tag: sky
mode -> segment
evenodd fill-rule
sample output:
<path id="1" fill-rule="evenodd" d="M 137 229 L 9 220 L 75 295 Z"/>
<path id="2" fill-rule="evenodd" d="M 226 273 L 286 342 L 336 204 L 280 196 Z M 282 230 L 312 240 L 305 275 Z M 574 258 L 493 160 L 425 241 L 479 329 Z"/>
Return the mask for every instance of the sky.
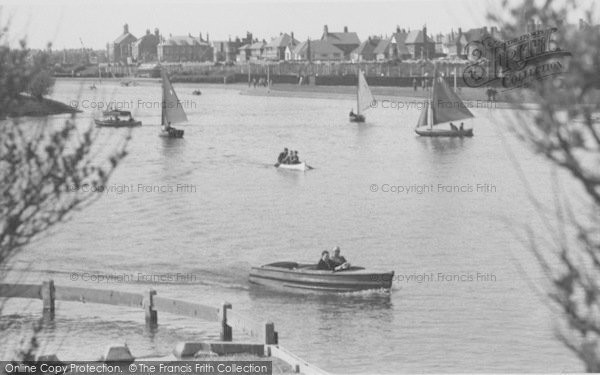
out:
<path id="1" fill-rule="evenodd" d="M 295 39 L 320 38 L 324 25 L 328 25 L 330 31 L 342 31 L 345 26 L 358 33 L 361 40 L 371 35 L 390 35 L 398 25 L 406 29 L 419 29 L 426 25 L 428 29 L 428 34 L 441 32 L 446 33 L 459 27 L 466 29 L 490 25 L 486 17 L 489 12 L 502 12 L 501 0 L 396 0 L 390 1 L 284 0 L 105 0 L 0 0 L 0 22 L 10 25 L 9 39 L 12 44 L 25 37 L 31 48 L 44 48 L 50 41 L 55 49 L 70 48 L 79 48 L 83 45 L 87 48 L 102 49 L 121 34 L 125 23 L 129 25 L 130 32 L 139 38 L 148 30 L 158 28 L 163 36 L 209 34 L 211 40 L 224 40 L 238 36 L 243 37 L 248 30 L 256 37 L 267 41 L 283 32 L 294 32 Z"/>

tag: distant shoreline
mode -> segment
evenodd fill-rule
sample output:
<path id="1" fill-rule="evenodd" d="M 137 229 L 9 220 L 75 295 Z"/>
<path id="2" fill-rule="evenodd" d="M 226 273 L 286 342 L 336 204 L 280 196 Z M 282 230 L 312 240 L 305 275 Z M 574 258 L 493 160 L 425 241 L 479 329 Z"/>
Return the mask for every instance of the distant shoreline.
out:
<path id="1" fill-rule="evenodd" d="M 275 84 L 269 89 L 262 87 L 249 87 L 247 83 L 232 83 L 228 84 L 214 83 L 175 83 L 175 86 L 183 85 L 187 87 L 192 87 L 196 89 L 209 88 L 237 90 L 241 95 L 256 96 L 288 97 L 293 98 L 323 99 L 346 100 L 356 98 L 355 86 L 325 86 L 286 84 Z M 459 97 L 473 108 L 512 109 L 519 109 L 524 106 L 531 110 L 536 107 L 529 95 L 525 94 L 527 100 L 516 103 L 510 101 L 509 97 L 504 93 L 498 93 L 496 102 L 488 102 L 485 92 L 487 88 L 476 88 L 464 87 L 459 89 Z M 412 102 L 423 100 L 428 96 L 429 92 L 419 88 L 415 90 L 411 87 L 372 86 L 371 90 L 377 100 Z M 98 78 L 80 77 L 61 77 L 56 81 L 78 81 L 84 83 L 98 82 Z M 142 85 L 161 82 L 159 78 L 136 78 L 137 82 Z M 119 82 L 121 78 L 103 78 L 102 81 Z"/>
<path id="2" fill-rule="evenodd" d="M 250 87 L 246 84 L 241 87 L 240 95 L 258 96 L 291 97 L 317 99 L 330 99 L 347 100 L 356 98 L 356 90 L 354 86 L 319 86 L 283 84 L 274 85 L 269 89 L 262 87 Z M 522 102 L 516 103 L 509 101 L 510 98 L 505 94 L 499 94 L 496 102 L 487 101 L 485 93 L 486 88 L 460 88 L 458 96 L 471 108 L 512 109 L 518 109 L 524 106 L 534 109 L 535 106 L 530 99 L 526 103 Z M 419 88 L 416 92 L 413 88 L 399 87 L 376 87 L 371 87 L 372 93 L 379 105 L 393 105 L 399 102 L 419 102 L 425 100 L 430 92 Z M 387 104 L 382 102 L 387 100 Z"/>

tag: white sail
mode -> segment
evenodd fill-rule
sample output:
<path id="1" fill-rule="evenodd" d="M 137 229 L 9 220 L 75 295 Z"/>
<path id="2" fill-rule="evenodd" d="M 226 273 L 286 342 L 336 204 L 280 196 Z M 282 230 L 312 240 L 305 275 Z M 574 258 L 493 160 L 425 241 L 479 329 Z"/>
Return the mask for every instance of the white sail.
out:
<path id="1" fill-rule="evenodd" d="M 359 71 L 358 79 L 357 98 L 357 102 L 358 106 L 357 110 L 359 114 L 370 108 L 375 99 L 374 98 L 367 84 L 367 82 L 363 72 Z"/>
<path id="2" fill-rule="evenodd" d="M 163 69 L 162 74 L 162 124 L 164 125 L 169 123 L 173 124 L 188 121 L 186 114 L 181 104 L 165 71 Z"/>

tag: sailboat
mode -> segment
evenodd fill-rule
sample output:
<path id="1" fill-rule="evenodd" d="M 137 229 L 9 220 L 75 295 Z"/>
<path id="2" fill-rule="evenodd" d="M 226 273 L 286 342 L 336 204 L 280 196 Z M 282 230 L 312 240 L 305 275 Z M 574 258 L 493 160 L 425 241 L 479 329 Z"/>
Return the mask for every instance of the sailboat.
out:
<path id="1" fill-rule="evenodd" d="M 357 92 L 357 113 L 350 112 L 350 122 L 365 122 L 365 116 L 361 113 L 372 107 L 371 106 L 374 101 L 374 98 L 369 88 L 365 77 L 363 72 L 359 71 L 358 75 Z"/>
<path id="2" fill-rule="evenodd" d="M 451 123 L 454 121 L 459 121 L 475 117 L 454 91 L 450 89 L 442 77 L 438 77 L 437 72 L 434 75 L 433 85 L 426 105 L 420 115 L 415 131 L 419 136 L 440 137 L 473 137 L 473 128 L 464 129 L 461 122 L 460 128 Z M 434 127 L 448 122 L 450 129 L 445 129 Z"/>
<path id="3" fill-rule="evenodd" d="M 162 103 L 161 126 L 161 131 L 159 135 L 163 137 L 176 138 L 183 138 L 184 131 L 171 127 L 171 123 L 179 123 L 188 121 L 186 114 L 182 106 L 165 71 L 161 70 L 162 80 Z"/>

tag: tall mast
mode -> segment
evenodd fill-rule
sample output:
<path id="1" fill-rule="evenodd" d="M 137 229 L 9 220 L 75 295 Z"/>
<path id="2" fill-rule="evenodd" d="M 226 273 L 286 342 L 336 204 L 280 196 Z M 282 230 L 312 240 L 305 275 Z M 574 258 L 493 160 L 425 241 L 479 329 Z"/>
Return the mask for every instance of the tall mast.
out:
<path id="1" fill-rule="evenodd" d="M 360 115 L 360 100 L 359 96 L 360 80 L 360 66 L 358 66 L 357 85 L 357 91 L 356 89 L 357 95 L 356 93 L 357 101 L 357 114 Z"/>
<path id="2" fill-rule="evenodd" d="M 433 90 L 435 85 L 434 84 L 435 77 L 434 77 L 429 91 L 428 98 L 428 104 L 429 108 L 428 115 L 428 123 L 430 131 L 433 127 L 433 118 L 434 114 L 433 111 L 432 102 Z"/>

